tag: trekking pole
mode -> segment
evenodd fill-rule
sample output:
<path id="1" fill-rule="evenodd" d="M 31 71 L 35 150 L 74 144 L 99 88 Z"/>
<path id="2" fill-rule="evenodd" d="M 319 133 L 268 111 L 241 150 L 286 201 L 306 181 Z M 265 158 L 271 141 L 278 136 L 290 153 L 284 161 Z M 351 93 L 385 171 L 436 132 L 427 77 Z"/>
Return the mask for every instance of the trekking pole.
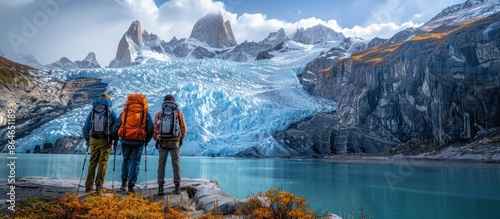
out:
<path id="1" fill-rule="evenodd" d="M 114 179 L 115 171 L 116 155 L 116 146 L 113 145 L 114 155 L 113 167 L 112 180 L 112 190 L 114 190 Z"/>
<path id="2" fill-rule="evenodd" d="M 87 143 L 87 147 L 85 155 L 84 162 L 83 164 L 80 178 L 77 190 L 77 196 L 79 195 L 79 191 L 81 182 L 82 181 L 83 173 L 86 162 L 87 155 L 89 150 L 89 146 Z"/>
<path id="3" fill-rule="evenodd" d="M 145 188 L 147 191 L 147 183 L 148 179 L 147 174 L 147 149 L 146 145 L 147 147 L 146 143 L 144 146 L 145 154 L 145 178 L 146 176 L 145 181 Z"/>

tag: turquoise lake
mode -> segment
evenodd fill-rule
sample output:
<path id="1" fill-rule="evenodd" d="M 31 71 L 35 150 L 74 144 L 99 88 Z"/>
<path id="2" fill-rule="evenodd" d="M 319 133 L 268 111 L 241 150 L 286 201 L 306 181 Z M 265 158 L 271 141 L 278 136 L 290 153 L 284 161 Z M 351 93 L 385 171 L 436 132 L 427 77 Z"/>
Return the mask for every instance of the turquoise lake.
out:
<path id="1" fill-rule="evenodd" d="M 182 178 L 199 178 L 217 180 L 222 189 L 237 198 L 242 198 L 275 187 L 303 196 L 311 202 L 310 209 L 316 211 L 327 210 L 337 214 L 341 212 L 354 212 L 361 206 L 376 218 L 392 219 L 409 218 L 428 219 L 435 218 L 500 218 L 500 165 L 474 164 L 455 164 L 439 163 L 423 164 L 412 161 L 403 161 L 396 163 L 373 163 L 340 161 L 269 159 L 212 158 L 206 157 L 181 157 Z M 62 178 L 79 178 L 85 155 L 23 154 L 17 154 L 16 167 L 16 177 L 31 176 L 40 176 Z M 158 156 L 148 156 L 148 180 L 156 179 Z M 5 179 L 8 175 L 7 154 L 0 154 L 3 163 L 0 167 L 0 178 Z M 118 154 L 116 161 L 115 179 L 119 179 L 122 159 Z M 105 180 L 112 180 L 113 157 L 111 156 Z M 145 181 L 144 156 L 142 156 L 139 181 Z M 167 177 L 172 178 L 170 159 L 167 164 Z"/>

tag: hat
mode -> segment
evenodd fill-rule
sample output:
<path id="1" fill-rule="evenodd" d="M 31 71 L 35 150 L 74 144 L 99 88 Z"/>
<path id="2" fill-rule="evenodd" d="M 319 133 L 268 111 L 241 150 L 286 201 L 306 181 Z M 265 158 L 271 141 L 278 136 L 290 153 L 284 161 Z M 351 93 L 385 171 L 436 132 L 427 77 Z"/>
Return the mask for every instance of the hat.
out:
<path id="1" fill-rule="evenodd" d="M 167 94 L 164 98 L 164 101 L 175 101 L 175 97 L 171 94 Z"/>
<path id="2" fill-rule="evenodd" d="M 100 96 L 100 98 L 104 98 L 110 100 L 111 100 L 111 97 L 106 93 L 102 93 Z"/>

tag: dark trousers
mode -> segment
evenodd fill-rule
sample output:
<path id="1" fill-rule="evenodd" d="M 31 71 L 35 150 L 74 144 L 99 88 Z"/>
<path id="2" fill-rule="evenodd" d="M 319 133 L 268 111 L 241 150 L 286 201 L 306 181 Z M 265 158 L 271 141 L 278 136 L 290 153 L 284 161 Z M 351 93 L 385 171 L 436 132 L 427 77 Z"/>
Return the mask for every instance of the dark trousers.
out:
<path id="1" fill-rule="evenodd" d="M 122 151 L 123 157 L 122 172 L 121 176 L 122 182 L 126 182 L 128 179 L 128 186 L 129 188 L 133 188 L 135 186 L 140 169 L 139 164 L 140 166 L 140 162 L 141 156 L 144 146 L 140 145 L 133 145 L 123 144 L 122 142 Z"/>

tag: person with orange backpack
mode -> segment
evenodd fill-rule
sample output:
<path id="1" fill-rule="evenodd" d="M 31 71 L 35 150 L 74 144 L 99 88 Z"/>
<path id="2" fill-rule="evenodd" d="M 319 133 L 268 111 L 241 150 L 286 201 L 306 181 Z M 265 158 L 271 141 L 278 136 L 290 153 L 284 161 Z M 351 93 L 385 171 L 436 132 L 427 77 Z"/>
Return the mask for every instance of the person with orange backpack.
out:
<path id="1" fill-rule="evenodd" d="M 123 110 L 113 126 L 112 133 L 121 138 L 123 159 L 121 176 L 122 182 L 120 189 L 123 191 L 128 187 L 128 192 L 133 193 L 135 184 L 136 183 L 140 168 L 139 166 L 142 152 L 144 148 L 151 141 L 153 134 L 153 122 L 150 114 L 148 111 L 148 106 L 145 94 L 131 94 L 124 105 Z"/>

